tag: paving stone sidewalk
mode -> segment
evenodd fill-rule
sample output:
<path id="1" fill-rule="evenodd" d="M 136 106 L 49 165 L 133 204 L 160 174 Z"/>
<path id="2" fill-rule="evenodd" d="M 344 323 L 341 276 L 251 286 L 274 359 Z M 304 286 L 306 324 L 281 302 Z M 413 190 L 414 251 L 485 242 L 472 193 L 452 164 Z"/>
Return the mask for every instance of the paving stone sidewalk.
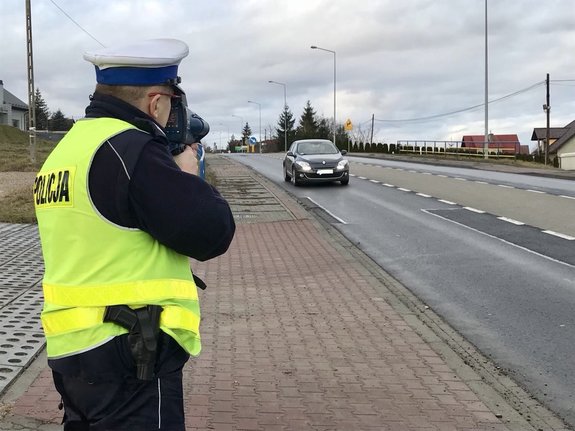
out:
<path id="1" fill-rule="evenodd" d="M 210 160 L 210 168 L 218 175 L 219 187 L 231 204 L 238 223 L 236 236 L 227 254 L 206 263 L 192 262 L 193 270 L 208 283 L 207 291 L 201 292 L 203 351 L 199 357 L 190 361 L 185 369 L 184 386 L 188 430 L 350 430 L 406 431 L 537 430 L 510 406 L 486 398 L 485 391 L 477 394 L 470 389 L 481 387 L 481 378 L 475 386 L 452 361 L 444 346 L 439 348 L 425 338 L 411 313 L 397 307 L 399 301 L 391 299 L 389 287 L 396 282 L 388 276 L 374 277 L 357 253 L 353 253 L 311 214 L 281 189 L 229 158 L 221 156 Z M 0 429 L 56 430 L 61 416 L 57 408 L 59 398 L 52 386 L 45 359 L 41 356 L 2 401 Z M 558 421 L 550 421 L 548 429 L 563 429 Z"/>

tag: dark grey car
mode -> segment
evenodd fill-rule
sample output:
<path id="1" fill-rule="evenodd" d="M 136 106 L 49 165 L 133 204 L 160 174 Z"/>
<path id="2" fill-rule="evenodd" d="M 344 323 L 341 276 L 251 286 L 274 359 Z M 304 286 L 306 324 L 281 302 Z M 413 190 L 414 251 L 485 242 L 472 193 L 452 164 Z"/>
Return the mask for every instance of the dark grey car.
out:
<path id="1" fill-rule="evenodd" d="M 335 182 L 339 181 L 343 186 L 349 184 L 349 162 L 342 157 L 348 152 L 345 150 L 339 150 L 331 141 L 322 139 L 307 139 L 293 142 L 283 161 L 283 171 L 285 182 L 290 181 L 296 186 L 303 183 L 326 182 Z"/>

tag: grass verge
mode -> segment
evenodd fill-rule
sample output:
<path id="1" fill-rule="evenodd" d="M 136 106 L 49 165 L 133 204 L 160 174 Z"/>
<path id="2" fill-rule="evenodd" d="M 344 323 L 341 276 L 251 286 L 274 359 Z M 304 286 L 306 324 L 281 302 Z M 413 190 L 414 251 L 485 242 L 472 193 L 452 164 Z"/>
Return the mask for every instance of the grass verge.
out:
<path id="1" fill-rule="evenodd" d="M 38 171 L 49 154 L 55 146 L 56 142 L 37 139 L 35 149 L 31 149 L 28 134 L 16 128 L 4 125 L 0 125 L 0 172 L 34 172 Z"/>
<path id="2" fill-rule="evenodd" d="M 0 125 L 0 172 L 37 172 L 40 168 L 49 154 L 55 146 L 56 142 L 37 140 L 35 151 L 35 162 L 32 162 L 31 152 L 28 134 L 10 126 Z M 32 193 L 30 187 L 25 187 L 14 190 L 0 199 L 0 222 L 9 223 L 37 223 L 34 209 Z M 213 172 L 210 172 L 206 162 L 206 179 L 210 184 L 215 185 L 217 180 Z"/>
<path id="3" fill-rule="evenodd" d="M 32 193 L 31 189 L 28 187 L 18 189 L 8 194 L 0 200 L 0 222 L 11 223 L 37 223 L 34 208 Z"/>

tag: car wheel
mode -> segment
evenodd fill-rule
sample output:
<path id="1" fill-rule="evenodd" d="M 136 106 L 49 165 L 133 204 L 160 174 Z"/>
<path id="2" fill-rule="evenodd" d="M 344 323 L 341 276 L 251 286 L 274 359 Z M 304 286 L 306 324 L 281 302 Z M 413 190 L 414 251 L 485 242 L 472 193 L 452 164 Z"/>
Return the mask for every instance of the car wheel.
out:
<path id="1" fill-rule="evenodd" d="M 291 178 L 287 171 L 287 169 L 284 164 L 284 181 L 286 182 L 290 182 L 291 180 Z"/>
<path id="2" fill-rule="evenodd" d="M 340 181 L 341 185 L 345 186 L 349 184 L 349 178 L 347 178 L 345 179 Z"/>
<path id="3" fill-rule="evenodd" d="M 295 167 L 292 167 L 291 176 L 291 181 L 295 187 L 300 185 L 300 181 L 297 179 Z"/>

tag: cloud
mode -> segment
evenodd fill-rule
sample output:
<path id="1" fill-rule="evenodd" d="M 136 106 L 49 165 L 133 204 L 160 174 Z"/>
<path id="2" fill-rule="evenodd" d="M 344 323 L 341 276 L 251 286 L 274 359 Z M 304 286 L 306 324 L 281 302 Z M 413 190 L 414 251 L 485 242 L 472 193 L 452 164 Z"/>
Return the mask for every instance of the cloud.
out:
<path id="1" fill-rule="evenodd" d="M 333 116 L 333 54 L 310 49 L 310 44 L 336 51 L 337 119 L 340 123 L 350 118 L 354 124 L 370 123 L 372 114 L 380 121 L 428 117 L 484 103 L 484 0 L 412 0 L 400 2 L 391 0 L 295 0 L 277 3 L 270 0 L 222 1 L 151 0 L 103 2 L 99 0 L 45 0 L 32 2 L 35 80 L 51 110 L 61 109 L 67 116 L 81 117 L 95 84 L 93 67 L 82 59 L 83 51 L 144 38 L 171 37 L 182 39 L 190 46 L 190 55 L 181 63 L 180 72 L 192 108 L 210 122 L 215 142 L 219 140 L 218 129 L 238 134 L 240 121 L 231 115 L 239 115 L 255 129 L 259 118 L 258 106 L 246 103 L 249 99 L 261 103 L 262 127 L 276 124 L 283 105 L 283 87 L 267 83 L 271 80 L 287 83 L 287 101 L 297 120 L 308 99 L 319 115 Z M 488 2 L 489 70 L 489 96 L 492 100 L 542 82 L 550 72 L 551 84 L 552 126 L 562 126 L 573 120 L 575 89 L 575 81 L 575 31 L 572 25 L 575 13 L 571 0 L 502 0 Z M 23 100 L 27 100 L 26 43 L 24 4 L 21 0 L 0 1 L 0 76 L 7 89 Z M 460 139 L 463 133 L 484 134 L 484 109 L 480 108 L 432 120 L 401 122 L 376 122 L 376 140 L 390 142 L 400 139 Z M 544 127 L 545 86 L 540 86 L 489 106 L 489 129 L 495 133 L 517 133 L 524 144 L 528 144 L 533 126 Z"/>

